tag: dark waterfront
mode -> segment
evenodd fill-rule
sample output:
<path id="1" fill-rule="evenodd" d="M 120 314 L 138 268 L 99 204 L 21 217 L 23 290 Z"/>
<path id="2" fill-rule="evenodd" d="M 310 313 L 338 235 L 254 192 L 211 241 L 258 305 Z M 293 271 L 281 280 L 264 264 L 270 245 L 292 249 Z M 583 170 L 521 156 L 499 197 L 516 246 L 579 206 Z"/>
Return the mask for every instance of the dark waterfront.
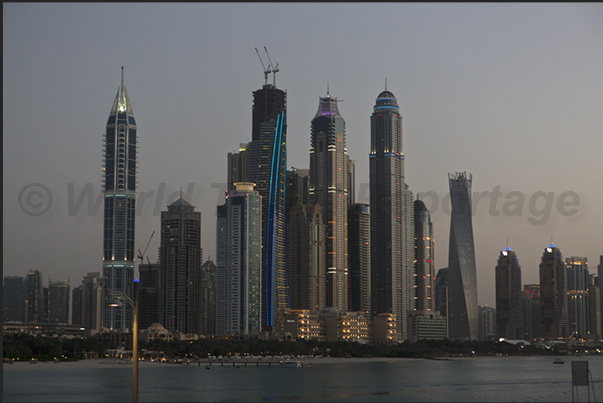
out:
<path id="1" fill-rule="evenodd" d="M 140 384 L 139 401 L 369 401 L 413 401 L 417 402 L 460 401 L 472 402 L 483 401 L 509 402 L 532 401 L 572 401 L 571 361 L 588 361 L 594 387 L 590 389 L 590 401 L 603 397 L 603 356 L 564 356 L 564 365 L 553 365 L 554 357 L 548 356 L 528 357 L 487 357 L 455 358 L 450 360 L 404 359 L 365 360 L 359 359 L 315 360 L 310 368 L 285 368 L 261 366 L 238 367 L 213 365 L 209 370 L 203 365 L 142 363 L 140 370 Z M 131 401 L 131 365 L 101 365 L 95 360 L 83 363 L 4 364 L 3 377 L 4 383 L 3 400 L 7 402 L 43 401 L 64 402 Z M 588 388 L 580 387 L 574 390 L 576 401 L 588 401 Z"/>

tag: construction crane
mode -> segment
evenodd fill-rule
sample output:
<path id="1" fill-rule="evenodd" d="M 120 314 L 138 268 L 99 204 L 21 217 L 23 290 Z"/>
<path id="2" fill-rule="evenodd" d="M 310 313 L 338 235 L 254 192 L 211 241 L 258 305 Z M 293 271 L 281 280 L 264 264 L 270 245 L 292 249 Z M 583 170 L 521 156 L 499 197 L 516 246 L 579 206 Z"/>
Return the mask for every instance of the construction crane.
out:
<path id="1" fill-rule="evenodd" d="M 256 53 L 257 53 L 261 63 L 264 70 L 265 80 L 265 85 L 267 85 L 268 75 L 271 71 L 270 68 L 268 69 L 267 70 L 262 60 L 258 50 L 255 47 Z"/>
<path id="2" fill-rule="evenodd" d="M 265 46 L 264 47 L 266 55 L 267 56 L 270 63 L 270 66 L 268 67 L 272 67 L 271 73 L 272 71 L 273 75 L 273 83 L 276 88 L 276 78 L 275 80 L 276 72 L 280 71 L 279 70 L 278 67 L 278 63 L 277 61 L 276 66 L 273 65 L 268 53 L 268 52 Z"/>
<path id="3" fill-rule="evenodd" d="M 140 264 L 144 264 L 144 256 L 152 240 L 155 233 L 155 231 L 154 230 L 145 248 L 144 252 L 141 253 L 140 249 L 138 249 L 139 254 L 138 256 L 141 260 Z M 150 264 L 150 261 L 147 256 L 148 263 Z"/>

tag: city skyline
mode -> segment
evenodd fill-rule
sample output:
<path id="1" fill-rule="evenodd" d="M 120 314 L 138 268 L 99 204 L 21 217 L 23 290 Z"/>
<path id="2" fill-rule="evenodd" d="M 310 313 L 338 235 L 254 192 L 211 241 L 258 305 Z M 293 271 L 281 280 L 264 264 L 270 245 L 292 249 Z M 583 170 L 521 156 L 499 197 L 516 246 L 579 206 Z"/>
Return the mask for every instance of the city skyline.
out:
<path id="1" fill-rule="evenodd" d="M 596 263 L 603 252 L 603 216 L 596 211 L 603 199 L 603 190 L 597 184 L 603 170 L 600 106 L 603 102 L 599 67 L 603 61 L 602 4 L 275 4 L 60 4 L 6 3 L 4 8 L 4 275 L 25 276 L 29 270 L 40 269 L 44 280 L 70 280 L 75 287 L 88 272 L 98 272 L 102 264 L 103 208 L 90 212 L 85 199 L 76 214 L 69 215 L 70 183 L 76 197 L 88 188 L 101 195 L 101 146 L 109 101 L 114 99 L 121 66 L 125 66 L 125 77 L 140 136 L 139 193 L 137 206 L 135 251 L 145 246 L 151 233 L 160 229 L 159 213 L 183 193 L 202 215 L 202 246 L 205 256 L 215 261 L 215 210 L 222 201 L 226 182 L 226 154 L 252 138 L 252 93 L 263 86 L 263 70 L 253 47 L 266 47 L 281 69 L 273 78 L 277 87 L 287 91 L 287 168 L 307 169 L 311 120 L 316 110 L 316 101 L 329 86 L 341 101 L 338 107 L 345 118 L 348 155 L 356 161 L 356 203 L 368 203 L 370 121 L 375 95 L 383 90 L 385 77 L 399 104 L 404 123 L 405 180 L 430 211 L 434 229 L 436 270 L 447 266 L 449 217 L 442 207 L 448 172 L 465 171 L 474 174 L 473 192 L 489 193 L 472 203 L 478 210 L 473 218 L 479 305 L 494 305 L 495 270 L 498 254 L 507 243 L 521 257 L 523 284 L 538 283 L 541 252 L 553 239 L 566 256 L 583 256 Z M 53 203 L 45 214 L 26 213 L 19 197 L 28 185 L 40 183 L 52 192 Z M 395 49 L 382 48 L 373 41 L 376 37 L 393 36 Z M 152 262 L 158 257 L 159 239 L 157 235 L 147 251 Z M 551 196 L 550 210 L 532 202 L 537 196 L 544 205 L 545 197 Z M 233 33 L 210 40 L 225 24 Z M 570 198 L 560 199 L 566 191 L 579 196 L 578 206 Z M 129 44 L 120 49 L 112 45 L 126 36 Z M 340 15 L 334 25 L 327 15 Z M 328 26 L 326 35 L 315 28 Z M 506 204 L 524 197 L 524 203 Z M 267 21 L 251 25 L 246 21 Z"/>

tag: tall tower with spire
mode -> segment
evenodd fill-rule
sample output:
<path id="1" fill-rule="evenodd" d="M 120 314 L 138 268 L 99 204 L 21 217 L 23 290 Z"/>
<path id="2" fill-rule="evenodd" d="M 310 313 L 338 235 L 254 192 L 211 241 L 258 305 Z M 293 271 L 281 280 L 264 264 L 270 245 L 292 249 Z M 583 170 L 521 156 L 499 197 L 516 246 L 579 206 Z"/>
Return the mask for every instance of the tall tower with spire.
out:
<path id="1" fill-rule="evenodd" d="M 345 122 L 338 109 L 336 98 L 331 97 L 327 88 L 327 95 L 320 98 L 318 110 L 311 122 L 310 173 L 309 193 L 311 204 L 320 204 L 325 230 L 326 278 L 326 307 L 333 307 L 346 312 L 348 308 L 348 245 L 347 241 L 348 169 L 348 159 L 345 138 Z"/>
<path id="2" fill-rule="evenodd" d="M 412 257 L 414 249 L 413 205 L 412 196 L 405 183 L 402 126 L 402 119 L 397 101 L 393 93 L 387 90 L 387 82 L 385 89 L 378 96 L 370 119 L 371 129 L 371 149 L 369 157 L 371 227 L 371 305 L 373 314 L 389 313 L 396 316 L 396 340 L 403 341 L 407 339 L 407 314 L 411 307 L 412 295 L 411 290 L 414 265 Z"/>
<path id="3" fill-rule="evenodd" d="M 103 252 L 103 267 L 102 271 L 103 285 L 102 326 L 111 329 L 123 329 L 132 327 L 132 309 L 129 304 L 123 303 L 121 307 L 109 307 L 109 297 L 105 289 L 122 292 L 132 296 L 134 275 L 135 206 L 137 182 L 137 164 L 138 142 L 137 127 L 126 88 L 123 82 L 123 65 L 120 84 L 106 126 L 106 131 L 103 137 L 103 163 L 104 221 Z"/>

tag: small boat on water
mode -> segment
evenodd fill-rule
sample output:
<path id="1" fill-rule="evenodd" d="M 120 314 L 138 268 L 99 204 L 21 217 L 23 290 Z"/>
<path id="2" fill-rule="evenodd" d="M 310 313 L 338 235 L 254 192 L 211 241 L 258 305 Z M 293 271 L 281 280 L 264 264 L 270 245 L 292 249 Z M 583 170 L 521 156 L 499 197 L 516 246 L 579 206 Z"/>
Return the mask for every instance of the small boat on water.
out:
<path id="1" fill-rule="evenodd" d="M 555 359 L 553 363 L 556 364 L 564 364 L 564 361 L 558 358 L 556 359 Z"/>

